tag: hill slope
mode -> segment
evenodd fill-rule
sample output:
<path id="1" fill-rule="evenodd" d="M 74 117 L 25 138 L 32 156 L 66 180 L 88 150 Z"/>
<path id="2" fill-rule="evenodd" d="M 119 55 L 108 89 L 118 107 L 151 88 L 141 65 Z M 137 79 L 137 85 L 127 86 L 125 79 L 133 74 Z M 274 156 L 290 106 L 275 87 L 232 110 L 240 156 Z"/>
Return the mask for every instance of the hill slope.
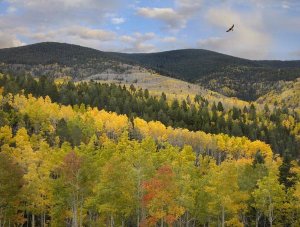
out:
<path id="1" fill-rule="evenodd" d="M 278 87 L 265 95 L 261 97 L 257 100 L 257 103 L 261 104 L 262 103 L 266 103 L 271 104 L 275 106 L 285 106 L 289 108 L 293 109 L 299 112 L 300 114 L 300 104 L 299 106 L 300 100 L 300 78 L 296 79 L 298 80 L 293 81 L 283 82 L 283 81 L 278 83 Z"/>
<path id="2" fill-rule="evenodd" d="M 80 80 L 92 75 L 109 70 L 113 70 L 114 72 L 122 74 L 128 69 L 128 65 L 123 64 L 120 60 L 116 59 L 108 53 L 93 49 L 76 45 L 48 42 L 44 43 L 41 43 L 25 46 L 14 48 L 0 49 L 0 70 L 7 72 L 13 71 L 11 72 L 23 74 L 26 73 L 36 76 L 44 75 L 57 77 L 66 76 L 70 76 L 75 79 Z"/>
<path id="3" fill-rule="evenodd" d="M 260 96 L 269 92 L 279 80 L 288 81 L 296 79 L 300 74 L 300 61 L 254 61 L 230 56 L 206 50 L 190 49 L 179 50 L 147 54 L 114 54 L 125 60 L 130 60 L 157 71 L 162 74 L 195 83 L 199 83 L 200 85 L 228 96 L 234 96 L 246 100 L 254 100 Z"/>
<path id="4" fill-rule="evenodd" d="M 300 61 L 253 61 L 217 53 L 212 51 L 193 49 L 177 50 L 157 53 L 145 54 L 131 54 L 104 52 L 89 48 L 74 45 L 48 42 L 49 43 L 40 43 L 22 47 L 5 49 L 0 50 L 0 70 L 5 71 L 10 71 L 22 73 L 29 73 L 35 76 L 42 75 L 49 75 L 58 77 L 67 75 L 79 80 L 101 73 L 113 72 L 121 75 L 130 73 L 131 69 L 137 67 L 142 69 L 147 68 L 164 75 L 199 84 L 206 88 L 213 90 L 228 96 L 235 96 L 244 100 L 255 100 L 259 97 L 269 92 L 277 85 L 278 81 L 291 81 L 300 76 Z"/>
<path id="5" fill-rule="evenodd" d="M 132 54 L 114 53 L 114 55 L 119 57 L 125 60 L 131 60 L 132 62 L 136 62 L 140 64 L 157 70 L 163 74 L 165 74 L 182 79 L 189 81 L 194 81 L 198 79 L 203 76 L 208 75 L 221 69 L 229 65 L 233 65 L 240 66 L 238 65 L 249 66 L 259 66 L 259 64 L 255 62 L 248 60 L 234 57 L 218 53 L 211 51 L 199 49 L 185 49 L 183 50 L 178 50 L 162 52 L 158 53 L 140 54 Z"/>
<path id="6" fill-rule="evenodd" d="M 10 48 L 0 49 L 0 61 L 9 64 L 26 64 L 30 65 L 43 64 L 51 64 L 56 63 L 69 66 L 82 63 L 88 61 L 89 59 L 106 60 L 111 60 L 107 53 L 97 50 L 89 48 L 76 45 L 60 43 L 50 42 L 46 42 L 44 43 L 40 43 L 24 46 L 14 48 Z"/>

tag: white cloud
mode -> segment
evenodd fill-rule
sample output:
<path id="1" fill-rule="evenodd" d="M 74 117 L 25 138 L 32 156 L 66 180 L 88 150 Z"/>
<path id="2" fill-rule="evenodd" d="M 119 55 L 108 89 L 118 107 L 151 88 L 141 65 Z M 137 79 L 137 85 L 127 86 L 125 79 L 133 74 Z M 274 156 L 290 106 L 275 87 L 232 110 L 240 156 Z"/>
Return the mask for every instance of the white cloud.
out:
<path id="1" fill-rule="evenodd" d="M 165 37 L 161 39 L 162 42 L 171 43 L 177 42 L 177 38 L 175 37 Z"/>
<path id="2" fill-rule="evenodd" d="M 142 15 L 146 17 L 152 18 L 156 18 L 168 21 L 168 20 L 172 20 L 173 17 L 176 17 L 176 12 L 171 8 L 150 8 L 142 7 L 144 8 L 139 8 L 138 11 L 139 14 Z"/>
<path id="3" fill-rule="evenodd" d="M 175 29 L 184 28 L 186 24 L 186 19 L 176 12 L 174 9 L 170 8 L 139 8 L 137 12 L 140 15 L 148 18 L 155 19 L 162 21 L 165 23 L 168 29 Z"/>
<path id="4" fill-rule="evenodd" d="M 282 4 L 282 8 L 287 9 L 291 8 L 290 7 L 289 3 L 287 2 L 289 1 L 283 1 Z"/>
<path id="5" fill-rule="evenodd" d="M 65 30 L 67 35 L 73 36 L 77 36 L 83 39 L 92 39 L 102 41 L 110 41 L 114 39 L 115 39 L 116 34 L 113 32 L 100 29 L 93 29 L 85 27 L 79 26 L 74 26 L 76 27 L 72 27 L 68 28 Z"/>
<path id="6" fill-rule="evenodd" d="M 208 49 L 233 55 L 246 58 L 257 59 L 262 59 L 268 56 L 272 45 L 272 40 L 270 36 L 264 29 L 264 25 L 262 17 L 259 13 L 242 14 L 229 9 L 221 8 L 215 8 L 208 11 L 206 17 L 209 23 L 220 28 L 224 31 L 223 35 L 219 37 L 213 37 L 199 40 L 197 45 L 201 48 Z M 227 33 L 225 31 L 230 25 L 235 24 L 235 31 Z"/>
<path id="7" fill-rule="evenodd" d="M 156 46 L 152 44 L 142 43 L 137 43 L 137 44 L 132 47 L 133 48 L 124 49 L 125 52 L 145 53 L 148 53 L 156 51 Z"/>
<path id="8" fill-rule="evenodd" d="M 188 16 L 198 11 L 201 7 L 203 3 L 203 1 L 201 0 L 175 0 L 175 4 L 177 7 L 178 12 L 187 16 Z"/>
<path id="9" fill-rule="evenodd" d="M 106 18 L 107 13 L 113 14 L 120 6 L 120 0 L 101 1 L 97 0 L 25 0 L 3 0 L 8 4 L 6 12 L 0 15 L 0 32 L 7 35 L 1 35 L 1 47 L 12 47 L 22 45 L 20 39 L 24 39 L 31 43 L 43 41 L 49 41 L 70 42 L 90 46 L 97 48 L 103 48 L 105 42 L 106 48 L 110 47 L 108 43 L 116 38 L 116 34 L 111 31 L 101 29 L 91 28 L 93 25 L 100 26 L 112 18 Z M 15 13 L 16 11 L 20 11 L 20 13 Z"/>
<path id="10" fill-rule="evenodd" d="M 105 15 L 112 12 L 120 7 L 121 3 L 121 0 L 112 0 L 108 1 L 98 0 L 3 0 L 8 3 L 9 7 L 22 12 L 21 14 L 17 14 L 5 19 L 10 23 L 18 26 L 23 25 L 30 25 L 31 27 L 40 26 L 63 26 L 67 27 L 71 24 L 103 24 L 107 19 Z"/>
<path id="11" fill-rule="evenodd" d="M 5 34 L 5 32 L 0 32 L 0 48 L 15 47 L 24 45 L 24 43 L 19 40 L 16 36 L 8 34 Z"/>
<path id="12" fill-rule="evenodd" d="M 254 4 L 259 7 L 266 8 L 272 8 L 276 7 L 280 8 L 281 7 L 287 9 L 291 7 L 292 6 L 299 6 L 299 1 L 297 0 L 263 0 L 265 1 L 259 0 L 251 0 L 250 2 Z"/>
<path id="13" fill-rule="evenodd" d="M 111 41 L 115 40 L 116 36 L 114 32 L 106 30 L 98 29 L 94 29 L 86 27 L 80 26 L 73 26 L 68 28 L 64 29 L 51 30 L 38 32 L 31 34 L 25 34 L 29 37 L 35 40 L 40 42 L 42 41 L 46 41 L 62 39 L 78 38 L 82 40 L 94 40 L 104 42 Z"/>
<path id="14" fill-rule="evenodd" d="M 112 24 L 121 24 L 125 22 L 125 18 L 119 17 L 115 17 L 111 19 Z"/>
<path id="15" fill-rule="evenodd" d="M 30 40 L 29 44 L 31 43 L 51 41 L 52 42 L 58 42 L 74 44 L 80 45 L 97 49 L 105 51 L 117 51 L 118 47 L 116 39 L 116 34 L 113 32 L 108 30 L 94 29 L 86 27 L 78 26 L 74 26 L 69 28 L 48 29 L 47 31 L 43 29 L 36 31 L 33 33 L 29 30 L 20 31 L 18 32 L 24 36 L 29 40 Z M 7 47 L 14 47 L 10 43 L 6 43 Z"/>
<path id="16" fill-rule="evenodd" d="M 103 9 L 107 9 L 116 6 L 119 2 L 116 0 L 105 1 L 93 0 L 42 0 L 3 0 L 5 1 L 12 5 L 17 7 L 21 7 L 27 9 L 31 9 L 44 11 L 58 9 L 56 10 L 68 9 L 81 8 L 79 9 L 90 8 L 100 7 Z"/>
<path id="17" fill-rule="evenodd" d="M 156 19 L 161 21 L 165 24 L 168 29 L 176 31 L 185 28 L 188 21 L 190 19 L 199 11 L 202 5 L 202 0 L 175 0 L 175 8 L 151 8 L 147 7 L 139 8 L 137 9 L 137 13 L 142 16 L 147 18 Z"/>
<path id="18" fill-rule="evenodd" d="M 13 7 L 8 7 L 6 11 L 8 13 L 15 13 L 17 10 L 17 8 Z"/>
<path id="19" fill-rule="evenodd" d="M 127 43 L 130 43 L 135 41 L 135 40 L 132 36 L 126 35 L 124 35 L 120 37 L 120 41 Z"/>
<path id="20" fill-rule="evenodd" d="M 155 33 L 151 32 L 150 32 L 143 34 L 139 32 L 135 32 L 137 33 L 134 33 L 134 35 L 137 39 L 145 41 L 148 40 L 154 39 L 156 37 Z"/>
<path id="21" fill-rule="evenodd" d="M 125 46 L 122 51 L 125 52 L 151 52 L 156 51 L 156 48 L 154 44 L 148 42 L 157 39 L 157 37 L 155 33 L 146 33 L 144 34 L 137 32 L 132 35 L 125 35 L 120 37 L 119 39 Z"/>
<path id="22" fill-rule="evenodd" d="M 298 60 L 300 57 L 300 48 L 299 50 L 293 51 L 290 53 L 290 55 L 297 58 Z"/>

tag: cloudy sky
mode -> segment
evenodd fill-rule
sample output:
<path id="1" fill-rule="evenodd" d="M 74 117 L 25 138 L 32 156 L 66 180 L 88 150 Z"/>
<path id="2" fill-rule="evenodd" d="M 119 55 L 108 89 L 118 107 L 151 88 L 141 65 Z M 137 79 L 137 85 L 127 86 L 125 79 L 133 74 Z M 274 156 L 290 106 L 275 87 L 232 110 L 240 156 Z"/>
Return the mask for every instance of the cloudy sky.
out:
<path id="1" fill-rule="evenodd" d="M 52 41 L 72 43 L 107 51 L 134 52 L 154 52 L 174 49 L 193 48 L 199 48 L 212 50 L 236 56 L 253 59 L 300 59 L 300 0 L 0 0 L 0 48 L 12 47 L 46 41 Z M 228 34 L 224 31 L 233 24 L 235 24 L 235 31 Z"/>

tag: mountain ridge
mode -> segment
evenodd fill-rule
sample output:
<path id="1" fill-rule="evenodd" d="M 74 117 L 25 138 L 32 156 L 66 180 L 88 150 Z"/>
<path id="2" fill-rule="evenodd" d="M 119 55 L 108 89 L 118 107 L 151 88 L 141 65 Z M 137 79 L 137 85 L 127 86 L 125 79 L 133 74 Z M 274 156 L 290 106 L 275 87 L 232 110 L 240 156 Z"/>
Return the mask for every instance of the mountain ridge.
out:
<path id="1" fill-rule="evenodd" d="M 106 52 L 73 44 L 60 43 L 54 42 L 45 42 L 13 48 L 0 49 L 0 63 L 2 62 L 0 70 L 5 71 L 9 70 L 30 73 L 36 70 L 36 74 L 44 73 L 45 66 L 49 75 L 54 74 L 58 76 L 62 75 L 67 71 L 69 75 L 78 80 L 81 80 L 91 76 L 108 70 L 112 70 L 120 74 L 128 73 L 128 67 L 137 66 L 158 72 L 159 74 L 194 83 L 227 96 L 232 96 L 249 101 L 253 101 L 272 90 L 279 81 L 292 81 L 296 79 L 300 76 L 300 61 L 262 60 L 250 60 L 219 53 L 213 51 L 201 49 L 183 49 L 152 53 L 128 53 Z"/>
<path id="2" fill-rule="evenodd" d="M 202 51 L 207 53 L 211 53 L 221 55 L 225 57 L 228 57 L 242 60 L 254 63 L 255 62 L 257 62 L 257 65 L 270 65 L 270 63 L 280 63 L 284 64 L 289 63 L 293 63 L 297 66 L 299 66 L 300 64 L 300 60 L 281 60 L 277 59 L 261 60 L 252 60 L 245 58 L 235 56 L 219 52 L 206 49 L 198 48 L 189 48 L 177 49 L 162 51 L 153 52 L 145 53 L 134 52 L 130 53 L 125 52 L 105 51 L 100 50 L 95 48 L 83 46 L 78 44 L 66 43 L 60 42 L 44 41 L 46 42 L 42 42 L 30 44 L 27 45 L 14 47 L 0 48 L 0 52 L 7 51 L 16 50 L 20 49 L 19 50 L 32 47 L 55 45 L 60 46 L 76 47 L 83 48 L 87 50 L 95 51 L 107 54 L 116 54 L 129 55 L 127 56 L 134 55 L 153 55 L 160 54 L 173 53 L 185 51 Z M 0 57 L 2 57 L 1 54 Z"/>

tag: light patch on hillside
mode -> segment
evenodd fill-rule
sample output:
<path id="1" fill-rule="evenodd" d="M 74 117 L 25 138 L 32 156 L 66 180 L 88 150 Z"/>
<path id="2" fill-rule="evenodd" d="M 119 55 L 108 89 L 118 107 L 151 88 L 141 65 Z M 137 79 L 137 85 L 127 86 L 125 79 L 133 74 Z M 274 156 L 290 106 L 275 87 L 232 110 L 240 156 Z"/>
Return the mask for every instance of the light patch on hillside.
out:
<path id="1" fill-rule="evenodd" d="M 277 86 L 277 87 L 267 94 L 259 98 L 256 102 L 259 104 L 265 104 L 265 103 L 269 105 L 280 106 L 286 105 L 286 107 L 293 109 L 300 113 L 300 77 L 296 79 L 298 80 L 292 81 L 287 81 L 289 82 L 284 81 L 280 81 Z"/>
<path id="2" fill-rule="evenodd" d="M 108 84 L 113 83 L 124 85 L 128 87 L 132 84 L 138 89 L 140 88 L 149 90 L 150 94 L 157 96 L 160 96 L 163 91 L 167 95 L 169 99 L 185 99 L 189 95 L 192 100 L 194 99 L 195 95 L 199 95 L 211 102 L 215 101 L 216 103 L 220 101 L 227 107 L 237 106 L 242 109 L 245 105 L 249 105 L 249 103 L 245 101 L 240 100 L 236 98 L 230 98 L 213 91 L 204 88 L 198 85 L 186 82 L 176 79 L 160 75 L 156 73 L 137 66 L 129 66 L 127 67 L 124 65 L 127 69 L 125 73 L 121 74 L 116 72 L 112 69 L 109 69 L 101 73 L 90 76 L 85 80 L 93 80 Z"/>

